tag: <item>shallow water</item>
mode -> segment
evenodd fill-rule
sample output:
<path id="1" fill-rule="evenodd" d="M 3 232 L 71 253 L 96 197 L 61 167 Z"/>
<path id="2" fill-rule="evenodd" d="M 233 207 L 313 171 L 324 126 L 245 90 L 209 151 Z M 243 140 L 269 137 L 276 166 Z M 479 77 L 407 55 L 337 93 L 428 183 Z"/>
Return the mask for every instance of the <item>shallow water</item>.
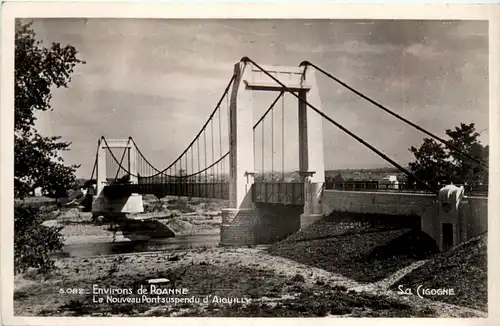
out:
<path id="1" fill-rule="evenodd" d="M 187 249 L 203 247 L 215 247 L 219 245 L 220 239 L 220 234 L 215 234 L 211 235 L 204 235 L 182 236 L 160 239 L 153 239 L 145 241 L 131 241 L 109 242 L 97 243 L 75 244 L 64 245 L 62 251 L 53 254 L 53 258 L 80 257 L 119 254 L 150 251 L 160 251 L 172 249 Z"/>

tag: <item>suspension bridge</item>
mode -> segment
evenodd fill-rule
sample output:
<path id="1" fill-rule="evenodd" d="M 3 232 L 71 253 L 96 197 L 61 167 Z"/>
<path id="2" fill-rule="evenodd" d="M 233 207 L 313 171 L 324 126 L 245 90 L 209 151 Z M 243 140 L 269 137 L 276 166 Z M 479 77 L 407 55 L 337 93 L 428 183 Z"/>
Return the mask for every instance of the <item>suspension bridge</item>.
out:
<path id="1" fill-rule="evenodd" d="M 323 120 L 342 131 L 408 176 L 415 184 L 417 188 L 431 194 L 414 195 L 413 202 L 419 196 L 425 199 L 417 205 L 405 204 L 402 195 L 392 194 L 398 205 L 384 203 L 372 196 L 370 205 L 365 203 L 352 210 L 364 209 L 366 213 L 390 206 L 389 211 L 394 214 L 407 213 L 405 208 L 393 208 L 398 206 L 416 207 L 411 214 L 429 215 L 428 222 L 421 224 L 437 241 L 442 235 L 433 208 L 440 190 L 421 180 L 402 165 L 333 119 L 323 112 L 316 81 L 316 74 L 322 74 L 388 114 L 438 141 L 484 168 L 487 164 L 456 147 L 429 131 L 394 112 L 343 82 L 325 70 L 310 62 L 304 61 L 298 67 L 284 66 L 263 66 L 246 57 L 235 65 L 234 72 L 215 107 L 200 130 L 176 159 L 165 167 L 155 166 L 146 158 L 133 138 L 123 139 L 108 139 L 101 137 L 98 141 L 96 155 L 91 179 L 96 180 L 96 192 L 92 208 L 93 215 L 142 212 L 142 195 L 151 194 L 161 198 L 166 195 L 224 199 L 229 201 L 229 208 L 222 211 L 221 243 L 232 244 L 272 242 L 320 219 L 325 213 L 325 175 L 323 151 Z M 298 156 L 297 178 L 290 178 L 288 156 L 285 152 L 289 149 L 288 143 L 293 142 L 289 135 L 298 133 L 296 158 Z M 275 94 L 268 107 L 255 122 L 253 98 L 254 93 Z M 468 236 L 457 226 L 454 241 L 458 243 Z M 453 224 L 461 225 L 461 212 L 457 203 Z M 290 114 L 294 114 L 297 127 L 287 131 Z M 297 105 L 295 109 L 287 108 L 290 103 Z M 457 195 L 455 202 L 459 202 L 463 198 Z"/>

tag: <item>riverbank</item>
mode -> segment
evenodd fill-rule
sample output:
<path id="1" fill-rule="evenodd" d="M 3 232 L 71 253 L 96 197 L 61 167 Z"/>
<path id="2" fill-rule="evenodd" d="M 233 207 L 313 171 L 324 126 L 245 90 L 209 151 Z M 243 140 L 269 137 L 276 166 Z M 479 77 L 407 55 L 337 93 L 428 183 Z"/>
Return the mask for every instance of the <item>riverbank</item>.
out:
<path id="1" fill-rule="evenodd" d="M 370 317 L 380 316 L 405 317 L 439 316 L 444 317 L 458 317 L 477 316 L 480 312 L 443 303 L 398 295 L 391 291 L 360 290 L 360 284 L 343 276 L 286 259 L 269 255 L 261 248 L 203 248 L 203 249 L 97 257 L 60 259 L 56 263 L 58 270 L 45 278 L 31 274 L 20 275 L 15 278 L 14 310 L 16 315 L 31 316 L 187 316 L 347 316 Z M 161 286 L 188 290 L 184 297 L 200 297 L 200 303 L 168 304 L 145 302 L 137 304 L 117 303 L 100 304 L 93 301 L 99 296 L 92 296 L 93 286 L 103 289 L 137 289 L 142 285 L 147 286 L 148 280 L 162 278 L 171 281 Z M 223 298 L 239 298 L 240 302 L 236 304 L 221 302 L 202 303 L 202 299 L 208 296 Z M 90 292 L 74 295 L 74 291 Z M 134 297 L 130 295 L 116 295 L 116 297 Z"/>
<path id="2" fill-rule="evenodd" d="M 15 277 L 14 307 L 16 315 L 30 316 L 275 316 L 388 317 L 484 317 L 487 313 L 473 308 L 484 309 L 480 305 L 469 308 L 457 306 L 456 303 L 464 304 L 463 297 L 442 302 L 400 293 L 392 287 L 407 275 L 417 275 L 410 287 L 418 283 L 418 273 L 435 255 L 432 246 L 422 246 L 427 243 L 425 237 L 415 230 L 400 228 L 388 229 L 382 224 L 375 225 L 359 219 L 340 215 L 329 217 L 275 245 L 249 248 L 219 248 L 214 244 L 197 248 L 170 248 L 155 252 L 133 248 L 127 251 L 89 252 L 77 257 L 56 257 L 56 271 L 44 276 L 27 273 Z M 192 225 L 217 225 L 203 222 L 212 221 L 219 216 L 217 212 L 197 203 L 177 202 L 172 199 L 157 202 L 160 210 L 152 210 L 149 205 L 146 214 L 172 214 L 166 220 L 196 221 L 195 216 L 202 216 L 199 224 L 188 222 Z M 58 214 L 55 222 L 63 227 L 62 231 L 66 238 L 90 241 L 106 232 L 110 235 L 119 233 L 109 231 L 110 226 L 97 226 L 90 223 L 90 215 L 71 210 L 72 214 Z M 186 293 L 173 297 L 178 303 L 166 302 L 170 296 L 140 295 L 136 291 L 142 287 L 148 288 L 154 280 L 164 282 L 157 286 L 169 289 L 185 289 Z M 104 296 L 102 291 L 122 291 L 130 288 L 132 293 Z M 197 232 L 208 228 L 191 228 Z M 104 244 L 95 244 L 100 249 Z M 177 240 L 183 237 L 170 238 Z"/>
<path id="3" fill-rule="evenodd" d="M 147 224 L 148 220 L 158 224 L 158 228 L 164 228 L 172 231 L 176 237 L 207 235 L 216 235 L 220 233 L 221 215 L 221 209 L 227 205 L 223 200 L 213 200 L 208 202 L 194 199 L 171 197 L 166 197 L 160 200 L 152 196 L 144 196 L 144 205 L 145 213 L 129 215 L 130 221 L 138 221 L 139 227 L 127 230 L 125 235 L 123 229 L 116 224 L 96 225 L 92 220 L 92 213 L 84 212 L 77 208 L 55 208 L 51 211 L 43 214 L 44 226 L 60 227 L 66 245 L 71 245 L 91 243 L 104 243 L 129 241 L 138 238 L 150 238 L 149 228 L 141 228 L 140 224 Z"/>

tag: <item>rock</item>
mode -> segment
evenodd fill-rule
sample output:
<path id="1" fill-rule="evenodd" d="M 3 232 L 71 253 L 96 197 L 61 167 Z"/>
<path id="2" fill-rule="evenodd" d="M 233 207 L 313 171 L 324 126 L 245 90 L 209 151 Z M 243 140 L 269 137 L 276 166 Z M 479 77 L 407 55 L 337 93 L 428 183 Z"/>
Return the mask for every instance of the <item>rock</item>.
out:
<path id="1" fill-rule="evenodd" d="M 104 216 L 101 215 L 101 216 L 96 217 L 95 219 L 95 223 L 98 225 L 102 225 L 104 222 Z"/>
<path id="2" fill-rule="evenodd" d="M 60 221 L 54 220 L 47 220 L 42 223 L 42 225 L 43 225 L 47 227 L 54 227 L 63 226 L 58 222 Z"/>
<path id="3" fill-rule="evenodd" d="M 166 278 L 158 278 L 156 279 L 152 279 L 148 280 L 148 283 L 151 284 L 155 284 L 170 283 L 170 280 Z"/>

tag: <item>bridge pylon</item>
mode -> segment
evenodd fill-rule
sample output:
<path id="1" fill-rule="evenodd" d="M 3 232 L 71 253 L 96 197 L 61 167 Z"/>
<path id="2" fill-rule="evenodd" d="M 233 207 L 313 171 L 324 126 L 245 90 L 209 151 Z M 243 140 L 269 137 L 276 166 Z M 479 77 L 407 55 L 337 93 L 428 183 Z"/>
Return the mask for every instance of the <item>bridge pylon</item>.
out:
<path id="1" fill-rule="evenodd" d="M 130 172 L 128 182 L 134 184 L 138 184 L 137 169 L 137 152 L 130 139 L 112 139 L 106 140 L 102 136 L 98 142 L 97 164 L 96 175 L 96 191 L 92 205 L 92 216 L 110 216 L 121 215 L 129 213 L 138 213 L 144 211 L 142 199 L 141 195 L 135 193 L 127 194 L 113 198 L 104 197 L 104 188 L 109 185 L 108 172 L 112 172 L 113 178 L 117 171 L 111 171 L 107 171 L 106 152 L 115 149 L 123 149 L 127 157 L 125 169 Z"/>
<path id="2" fill-rule="evenodd" d="M 299 173 L 304 186 L 305 201 L 303 209 L 294 208 L 284 211 L 276 206 L 254 203 L 252 199 L 252 186 L 255 180 L 253 122 L 254 124 L 254 110 L 252 100 L 252 91 L 288 92 L 286 89 L 249 62 L 243 60 L 234 66 L 235 79 L 232 88 L 229 112 L 230 166 L 230 181 L 229 188 L 230 208 L 222 211 L 221 244 L 226 245 L 254 244 L 274 241 L 312 223 L 323 216 L 321 200 L 323 186 L 325 181 L 323 151 L 322 119 L 298 100 L 299 136 Z M 288 90 L 298 93 L 300 97 L 321 107 L 314 70 L 310 67 L 278 66 L 261 66 L 268 72 L 282 82 Z M 292 214 L 293 216 L 276 217 L 285 214 Z"/>
<path id="3" fill-rule="evenodd" d="M 304 184 L 304 212 L 301 217 L 301 228 L 308 226 L 323 217 L 322 198 L 325 182 L 323 142 L 322 117 L 307 108 L 306 101 L 317 107 L 322 107 L 316 82 L 315 69 L 309 66 L 303 66 L 302 84 L 310 85 L 308 89 L 300 90 L 298 94 L 305 102 L 299 101 L 299 169 L 301 180 Z"/>

